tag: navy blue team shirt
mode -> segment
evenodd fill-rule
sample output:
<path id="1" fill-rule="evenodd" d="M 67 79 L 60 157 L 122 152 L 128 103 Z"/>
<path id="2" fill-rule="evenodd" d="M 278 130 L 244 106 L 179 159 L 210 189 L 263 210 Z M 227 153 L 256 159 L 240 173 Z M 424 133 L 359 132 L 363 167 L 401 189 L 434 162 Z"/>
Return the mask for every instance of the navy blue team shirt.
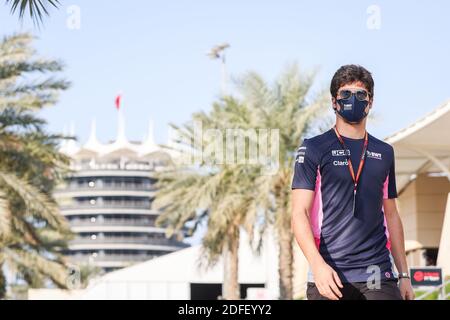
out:
<path id="1" fill-rule="evenodd" d="M 306 189 L 314 191 L 314 199 L 310 214 L 310 221 L 316 245 L 322 257 L 338 274 L 342 282 L 364 282 L 373 278 L 375 272 L 380 271 L 381 279 L 394 279 L 389 237 L 383 207 L 383 199 L 397 197 L 395 178 L 394 152 L 392 146 L 368 134 L 368 144 L 365 163 L 360 176 L 356 196 L 355 210 L 353 214 L 353 181 L 349 171 L 346 154 L 350 156 L 355 174 L 357 173 L 364 142 L 364 139 L 353 139 L 342 136 L 347 150 L 343 149 L 333 129 L 324 133 L 303 141 L 296 154 L 294 174 L 292 182 L 292 189 Z M 308 275 L 308 280 L 313 281 L 311 270 Z"/>

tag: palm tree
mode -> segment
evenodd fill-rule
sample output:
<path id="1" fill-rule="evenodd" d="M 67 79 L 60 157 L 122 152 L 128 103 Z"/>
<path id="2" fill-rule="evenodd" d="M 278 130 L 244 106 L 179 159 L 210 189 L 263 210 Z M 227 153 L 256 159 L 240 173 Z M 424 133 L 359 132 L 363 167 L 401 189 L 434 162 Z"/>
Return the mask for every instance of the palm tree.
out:
<path id="1" fill-rule="evenodd" d="M 58 145 L 63 136 L 45 133 L 45 121 L 36 116 L 37 111 L 56 102 L 60 91 L 65 89 L 70 85 L 67 81 L 55 78 L 53 74 L 62 70 L 63 66 L 60 62 L 39 57 L 31 47 L 32 37 L 27 34 L 18 34 L 3 39 L 0 43 L 0 298 L 6 293 L 6 272 L 20 282 L 24 282 L 32 287 L 40 287 L 49 281 L 59 287 L 66 288 L 66 267 L 60 252 L 71 235 L 67 222 L 59 212 L 57 205 L 51 197 L 51 193 L 55 185 L 67 170 L 68 158 L 58 152 Z"/>
<path id="2" fill-rule="evenodd" d="M 32 18 L 34 23 L 37 25 L 41 24 L 43 21 L 43 15 L 49 15 L 48 8 L 50 6 L 57 8 L 59 4 L 59 0 L 6 0 L 6 4 L 9 4 L 11 7 L 11 11 L 13 14 L 18 10 L 20 20 L 22 20 L 25 14 L 25 13 L 29 13 L 30 18 Z"/>
<path id="3" fill-rule="evenodd" d="M 163 213 L 157 219 L 157 225 L 167 228 L 167 237 L 171 237 L 190 224 L 189 234 L 193 233 L 202 222 L 207 221 L 207 231 L 202 240 L 202 252 L 199 262 L 199 267 L 209 268 L 216 264 L 221 256 L 223 258 L 224 268 L 224 277 L 222 295 L 224 299 L 240 299 L 240 293 L 238 279 L 238 252 L 240 227 L 246 224 L 246 216 L 255 209 L 253 198 L 255 196 L 250 187 L 245 181 L 241 181 L 242 177 L 254 175 L 248 172 L 256 169 L 242 165 L 229 165 L 213 163 L 210 159 L 204 157 L 197 168 L 179 165 L 170 170 L 158 174 L 157 193 L 154 203 L 155 208 L 163 209 Z M 213 128 L 219 128 L 224 129 L 229 123 L 215 114 L 210 115 L 202 112 L 193 115 L 194 122 L 200 120 L 204 129 Z M 190 123 L 180 127 L 174 126 L 185 141 L 194 141 L 194 125 Z M 223 100 L 223 105 L 219 103 L 214 105 L 214 109 L 219 112 L 226 106 L 237 109 L 242 108 L 235 99 L 229 98 Z M 180 157 L 190 156 L 192 152 L 202 152 L 201 147 L 189 145 L 188 149 L 184 148 L 176 149 L 181 153 Z M 211 143 L 208 137 L 203 137 L 205 144 Z"/>
<path id="4" fill-rule="evenodd" d="M 279 249 L 280 299 L 292 299 L 293 255 L 293 236 L 290 223 L 290 185 L 292 174 L 294 152 L 305 134 L 326 124 L 314 121 L 317 114 L 324 111 L 327 95 L 322 93 L 308 97 L 316 73 L 312 72 L 303 76 L 295 64 L 286 70 L 273 86 L 269 86 L 260 76 L 252 72 L 242 77 L 238 84 L 239 99 L 228 97 L 223 98 L 221 102 L 214 103 L 210 113 L 200 112 L 193 116 L 194 121 L 200 121 L 205 129 L 211 128 L 218 129 L 237 128 L 244 129 L 267 128 L 280 129 L 279 154 L 279 169 L 274 175 L 261 175 L 261 165 L 212 165 L 207 159 L 200 163 L 201 170 L 184 170 L 178 169 L 161 175 L 159 184 L 162 190 L 157 194 L 155 204 L 165 210 L 157 221 L 172 231 L 180 230 L 190 221 L 193 226 L 191 233 L 204 219 L 208 218 L 208 228 L 202 242 L 207 260 L 213 264 L 222 253 L 225 263 L 224 298 L 234 298 L 235 294 L 229 294 L 227 285 L 236 293 L 237 283 L 237 253 L 239 234 L 239 226 L 243 224 L 253 244 L 255 227 L 262 234 L 268 225 L 274 223 L 277 230 Z M 193 126 L 185 125 L 181 130 L 182 141 L 192 141 L 194 130 Z M 260 249 L 263 236 L 259 236 L 256 248 Z M 262 216 L 265 222 L 262 226 L 258 222 Z"/>

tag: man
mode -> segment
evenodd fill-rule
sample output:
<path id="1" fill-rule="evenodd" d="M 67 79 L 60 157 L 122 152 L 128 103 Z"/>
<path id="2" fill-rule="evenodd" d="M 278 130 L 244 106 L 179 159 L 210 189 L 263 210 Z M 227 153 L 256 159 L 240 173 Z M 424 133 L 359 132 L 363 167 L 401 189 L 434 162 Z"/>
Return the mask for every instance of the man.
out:
<path id="1" fill-rule="evenodd" d="M 336 122 L 334 127 L 323 134 L 304 140 L 297 152 L 292 187 L 292 226 L 295 237 L 310 266 L 307 288 L 307 298 L 324 300 L 355 299 L 373 300 L 378 299 L 388 300 L 415 299 L 408 273 L 404 244 L 404 234 L 396 203 L 397 192 L 395 181 L 394 150 L 391 146 L 367 133 L 366 128 L 367 116 L 373 104 L 374 82 L 370 72 L 358 65 L 346 65 L 338 69 L 332 79 L 330 88 L 333 108 L 336 114 Z M 399 275 L 394 275 L 392 268 L 392 256 Z"/>

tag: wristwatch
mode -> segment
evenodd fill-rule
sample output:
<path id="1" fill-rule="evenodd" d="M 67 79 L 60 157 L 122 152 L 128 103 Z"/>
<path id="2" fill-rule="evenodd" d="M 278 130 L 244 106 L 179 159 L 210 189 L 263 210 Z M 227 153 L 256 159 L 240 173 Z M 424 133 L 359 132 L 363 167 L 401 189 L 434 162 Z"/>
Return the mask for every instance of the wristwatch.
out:
<path id="1" fill-rule="evenodd" d="M 404 278 L 408 278 L 409 279 L 410 277 L 408 273 L 406 272 L 402 272 L 398 274 L 398 278 L 400 279 Z"/>

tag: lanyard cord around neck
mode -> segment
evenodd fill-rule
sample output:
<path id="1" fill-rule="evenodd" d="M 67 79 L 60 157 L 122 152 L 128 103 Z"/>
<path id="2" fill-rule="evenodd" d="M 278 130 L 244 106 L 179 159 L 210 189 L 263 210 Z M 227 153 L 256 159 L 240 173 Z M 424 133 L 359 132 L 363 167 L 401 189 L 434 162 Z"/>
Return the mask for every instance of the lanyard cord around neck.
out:
<path id="1" fill-rule="evenodd" d="M 354 194 L 356 194 L 356 191 L 359 179 L 365 162 L 366 153 L 368 144 L 368 134 L 365 130 L 364 144 L 362 152 L 356 177 L 355 176 L 352 164 L 351 159 L 347 153 L 344 141 L 343 140 L 336 127 L 335 125 L 333 128 L 339 141 L 341 145 L 344 150 L 347 160 L 348 167 L 354 184 Z"/>

